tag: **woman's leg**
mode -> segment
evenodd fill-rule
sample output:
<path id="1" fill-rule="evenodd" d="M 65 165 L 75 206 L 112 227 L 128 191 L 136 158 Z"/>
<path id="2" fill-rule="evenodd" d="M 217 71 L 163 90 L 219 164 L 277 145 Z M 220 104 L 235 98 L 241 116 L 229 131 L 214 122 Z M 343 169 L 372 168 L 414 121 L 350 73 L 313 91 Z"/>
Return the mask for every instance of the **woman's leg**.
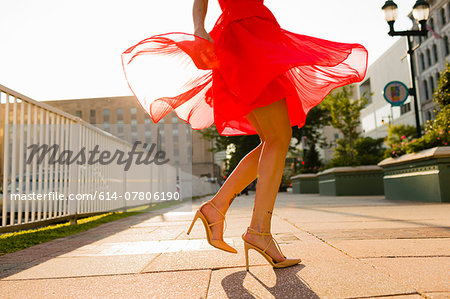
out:
<path id="1" fill-rule="evenodd" d="M 290 124 L 287 106 L 284 98 L 267 106 L 254 109 L 253 112 L 260 129 L 264 135 L 264 140 L 257 171 L 259 175 L 257 184 L 253 214 L 250 227 L 260 232 L 271 232 L 271 225 L 272 213 L 284 169 L 286 156 L 292 136 L 292 128 Z M 271 236 L 259 236 L 255 234 L 245 233 L 244 239 L 261 248 L 265 248 L 269 243 Z M 277 262 L 285 259 L 281 252 L 280 253 L 274 243 L 272 242 L 266 252 Z"/>
<path id="2" fill-rule="evenodd" d="M 215 196 L 211 200 L 215 206 L 225 214 L 235 196 L 253 181 L 255 180 L 257 173 L 258 161 L 260 157 L 263 142 L 261 142 L 258 146 L 246 155 L 228 177 Z M 202 210 L 208 222 L 211 223 L 221 220 L 222 216 L 212 207 L 206 204 L 202 209 Z M 217 239 L 222 240 L 223 232 L 223 225 L 215 225 L 211 227 L 213 239 Z M 263 141 L 262 132 L 257 123 L 254 115 L 252 113 L 246 116 L 251 124 L 255 129 L 262 140 Z"/>

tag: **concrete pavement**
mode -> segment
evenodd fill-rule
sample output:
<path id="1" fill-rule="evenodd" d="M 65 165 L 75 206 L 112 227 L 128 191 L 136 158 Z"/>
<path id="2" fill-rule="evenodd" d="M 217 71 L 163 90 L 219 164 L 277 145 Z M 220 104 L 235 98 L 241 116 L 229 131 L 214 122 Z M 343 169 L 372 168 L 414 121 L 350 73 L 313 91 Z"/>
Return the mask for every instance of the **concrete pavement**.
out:
<path id="1" fill-rule="evenodd" d="M 237 197 L 227 216 L 228 227 L 224 239 L 238 250 L 238 254 L 231 254 L 213 248 L 206 242 L 204 228 L 199 220 L 189 237 L 186 232 L 200 201 L 149 213 L 142 214 L 101 225 L 88 231 L 31 247 L 27 249 L 0 257 L 0 298 L 54 298 L 58 297 L 83 298 L 91 297 L 126 298 L 370 298 L 450 298 L 450 204 L 387 201 L 382 197 L 332 197 L 279 193 L 273 217 L 273 233 L 287 257 L 302 257 L 302 263 L 294 267 L 274 270 L 256 251 L 250 251 L 250 272 L 246 272 L 241 234 L 249 224 L 254 194 Z"/>

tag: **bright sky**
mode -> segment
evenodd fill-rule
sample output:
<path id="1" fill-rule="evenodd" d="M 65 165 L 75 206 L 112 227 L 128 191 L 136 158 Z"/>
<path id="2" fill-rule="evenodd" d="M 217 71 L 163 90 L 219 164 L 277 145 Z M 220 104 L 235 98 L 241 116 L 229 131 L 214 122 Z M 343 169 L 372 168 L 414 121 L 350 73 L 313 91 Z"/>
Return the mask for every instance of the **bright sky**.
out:
<path id="1" fill-rule="evenodd" d="M 152 35 L 170 32 L 193 32 L 192 17 L 192 0 L 8 0 L 0 0 L 2 13 L 0 19 L 0 84 L 40 101 L 51 100 L 132 95 L 125 80 L 121 64 L 121 53 L 131 46 Z M 282 27 L 293 32 L 341 42 L 360 43 L 369 50 L 369 63 L 373 62 L 398 39 L 387 35 L 388 27 L 381 10 L 384 0 L 266 0 L 265 4 L 271 9 Z M 395 0 L 399 7 L 399 14 L 396 29 L 408 29 L 411 23 L 407 16 L 416 0 Z M 216 0 L 210 0 L 206 24 L 207 30 L 211 30 L 221 11 Z"/>

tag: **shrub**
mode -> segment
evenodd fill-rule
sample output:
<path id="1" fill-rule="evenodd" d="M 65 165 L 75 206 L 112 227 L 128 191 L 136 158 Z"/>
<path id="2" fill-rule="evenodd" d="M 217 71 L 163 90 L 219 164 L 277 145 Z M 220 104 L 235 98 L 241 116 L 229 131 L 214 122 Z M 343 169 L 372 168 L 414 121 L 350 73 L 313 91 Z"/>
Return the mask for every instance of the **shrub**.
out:
<path id="1" fill-rule="evenodd" d="M 436 116 L 434 120 L 427 121 L 425 125 L 425 133 L 421 138 L 413 139 L 410 126 L 398 126 L 390 128 L 388 138 L 386 142 L 388 146 L 388 150 L 386 152 L 386 157 L 397 157 L 401 155 L 420 151 L 422 150 L 439 146 L 448 146 L 450 143 L 450 64 L 447 63 L 446 69 L 440 74 L 439 85 L 433 96 L 433 100 L 437 103 L 439 110 L 435 110 Z M 401 140 L 397 140 L 399 135 L 400 135 Z"/>
<path id="2" fill-rule="evenodd" d="M 398 125 L 389 125 L 389 130 L 385 142 L 388 147 L 385 152 L 385 158 L 392 157 L 397 157 L 402 155 L 406 153 L 406 149 L 405 144 L 409 143 L 414 140 L 416 135 L 416 127 L 409 125 L 400 124 Z"/>
<path id="3" fill-rule="evenodd" d="M 376 164 L 383 159 L 383 138 L 374 139 L 370 137 L 361 137 L 356 139 L 353 146 L 354 152 L 353 156 L 349 151 L 350 145 L 346 140 L 341 138 L 337 140 L 337 146 L 335 149 L 335 155 L 330 164 L 331 167 L 345 166 L 349 166 L 370 165 Z"/>

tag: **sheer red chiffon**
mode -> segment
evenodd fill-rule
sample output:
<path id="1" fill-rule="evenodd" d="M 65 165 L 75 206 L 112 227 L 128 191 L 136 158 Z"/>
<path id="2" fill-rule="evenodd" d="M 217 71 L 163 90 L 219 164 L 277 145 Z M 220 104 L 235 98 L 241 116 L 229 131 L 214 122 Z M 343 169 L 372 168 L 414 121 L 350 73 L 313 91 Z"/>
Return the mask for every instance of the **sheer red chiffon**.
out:
<path id="1" fill-rule="evenodd" d="M 219 2 L 222 8 L 222 13 L 210 34 L 215 43 L 187 33 L 169 33 L 150 37 L 131 47 L 122 54 L 122 63 L 129 86 L 142 106 L 155 123 L 174 110 L 178 117 L 191 125 L 192 129 L 203 129 L 215 124 L 219 134 L 227 136 L 257 134 L 245 116 L 255 108 L 266 106 L 285 97 L 288 108 L 291 126 L 303 126 L 308 112 L 317 105 L 335 88 L 363 80 L 367 69 L 367 50 L 360 44 L 339 43 L 291 32 L 281 28 L 270 10 L 259 0 L 225 0 Z"/>

